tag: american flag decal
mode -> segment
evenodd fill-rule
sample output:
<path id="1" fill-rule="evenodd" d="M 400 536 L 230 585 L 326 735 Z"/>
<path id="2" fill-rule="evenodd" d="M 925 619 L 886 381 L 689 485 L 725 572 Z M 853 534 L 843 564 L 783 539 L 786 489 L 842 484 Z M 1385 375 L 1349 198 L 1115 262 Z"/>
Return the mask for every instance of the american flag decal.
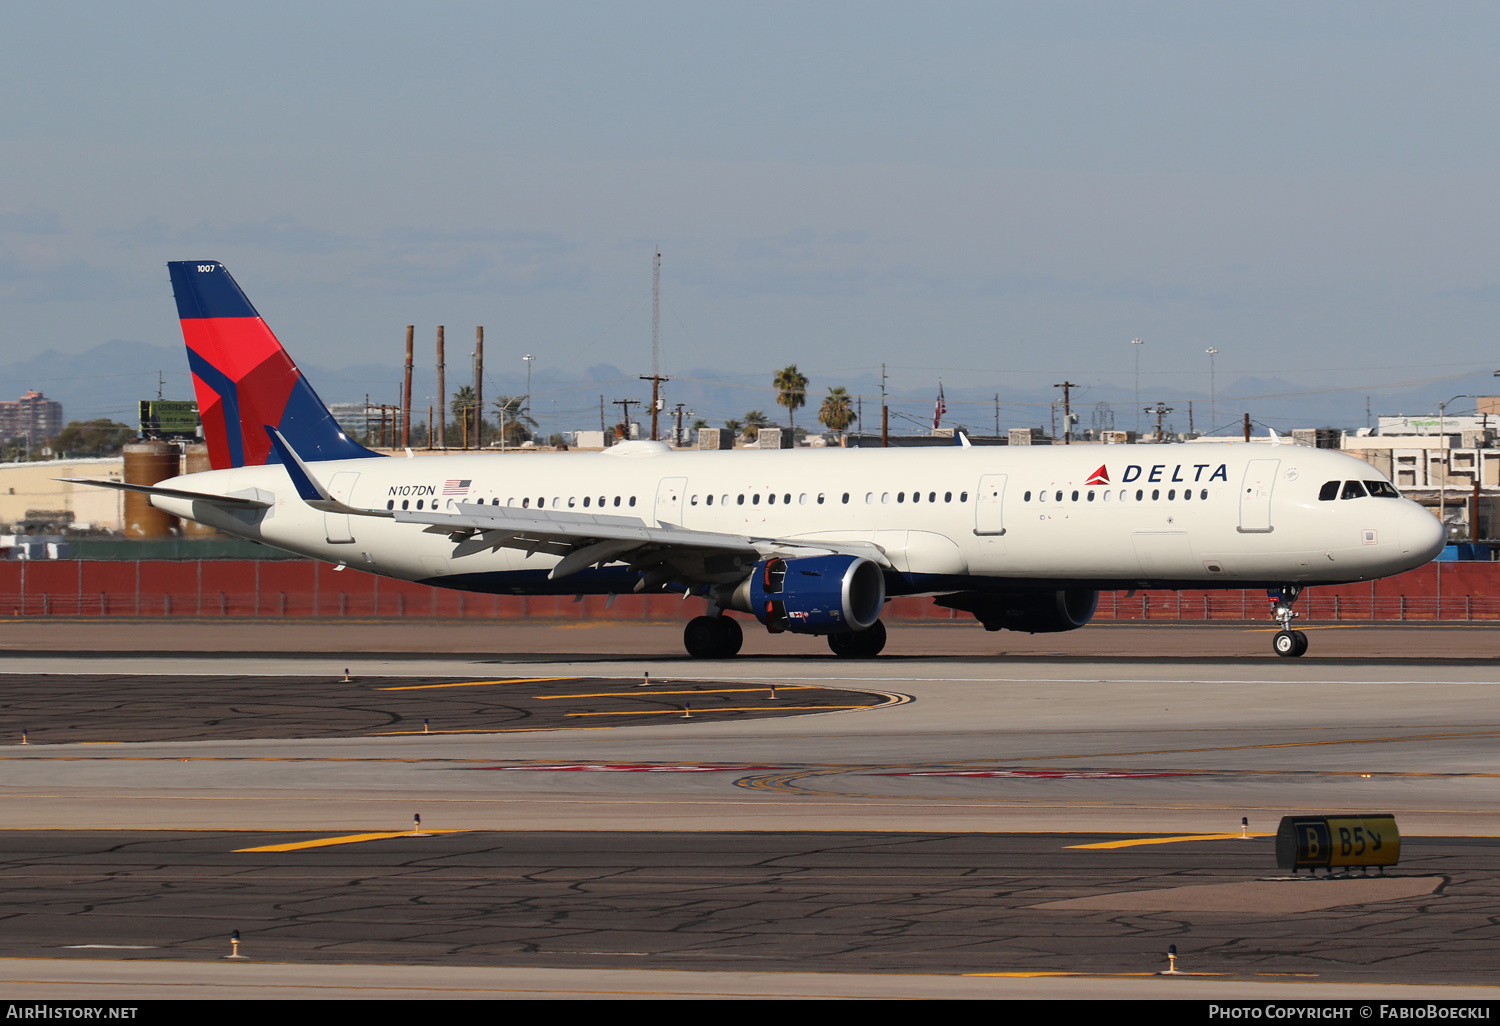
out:
<path id="1" fill-rule="evenodd" d="M 449 479 L 444 482 L 441 494 L 445 496 L 461 496 L 466 495 L 469 490 L 471 483 L 471 479 Z"/>

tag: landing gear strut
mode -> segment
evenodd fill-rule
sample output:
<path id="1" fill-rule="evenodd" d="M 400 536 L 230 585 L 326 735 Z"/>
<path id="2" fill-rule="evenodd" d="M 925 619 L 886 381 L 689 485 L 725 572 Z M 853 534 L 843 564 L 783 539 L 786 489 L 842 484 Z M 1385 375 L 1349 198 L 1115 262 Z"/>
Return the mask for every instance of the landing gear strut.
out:
<path id="1" fill-rule="evenodd" d="M 739 622 L 727 616 L 699 616 L 688 622 L 684 630 L 684 643 L 689 655 L 694 658 L 729 658 L 738 654 L 743 643 L 743 632 Z"/>
<path id="2" fill-rule="evenodd" d="M 827 635 L 829 647 L 835 655 L 844 658 L 873 658 L 882 651 L 887 639 L 887 633 L 882 621 L 876 620 L 872 626 L 862 631 Z"/>
<path id="3" fill-rule="evenodd" d="M 1291 629 L 1292 622 L 1299 614 L 1292 608 L 1302 589 L 1294 585 L 1289 585 L 1276 589 L 1269 589 L 1267 594 L 1273 603 L 1272 615 L 1281 628 L 1273 638 L 1273 649 L 1278 656 L 1293 658 L 1302 656 L 1308 650 L 1308 640 L 1305 633 Z"/>

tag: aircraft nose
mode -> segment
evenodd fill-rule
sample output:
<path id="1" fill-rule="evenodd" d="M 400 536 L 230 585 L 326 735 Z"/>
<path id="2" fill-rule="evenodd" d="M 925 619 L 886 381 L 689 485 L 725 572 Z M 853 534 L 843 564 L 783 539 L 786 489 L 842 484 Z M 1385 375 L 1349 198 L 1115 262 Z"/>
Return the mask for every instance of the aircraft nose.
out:
<path id="1" fill-rule="evenodd" d="M 1429 511 L 1418 507 L 1410 510 L 1403 515 L 1398 524 L 1398 540 L 1402 553 L 1422 557 L 1424 563 L 1436 557 L 1446 544 L 1446 531 L 1441 521 Z"/>

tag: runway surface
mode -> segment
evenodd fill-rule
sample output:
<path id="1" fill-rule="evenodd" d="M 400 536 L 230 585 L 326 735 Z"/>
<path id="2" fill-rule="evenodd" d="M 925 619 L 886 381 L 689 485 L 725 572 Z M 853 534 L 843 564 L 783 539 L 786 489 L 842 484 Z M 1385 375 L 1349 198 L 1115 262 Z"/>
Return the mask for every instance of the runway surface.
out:
<path id="1" fill-rule="evenodd" d="M 251 917 L 273 960 L 324 963 L 326 986 L 362 976 L 334 960 L 577 973 L 561 994 L 603 970 L 725 968 L 746 960 L 801 994 L 803 971 L 901 974 L 875 991 L 922 993 L 932 979 L 959 972 L 1082 973 L 1025 993 L 1125 994 L 1127 972 L 1155 972 L 1168 942 L 1222 983 L 1312 995 L 1340 983 L 1467 987 L 1493 979 L 1495 858 L 1500 819 L 1499 633 L 1491 629 L 1349 628 L 1299 661 L 1270 656 L 1267 635 L 1224 626 L 1106 628 L 1070 657 L 1061 635 L 1000 659 L 994 651 L 1018 639 L 944 626 L 893 636 L 890 658 L 847 663 L 808 648 L 704 664 L 679 657 L 675 628 L 571 628 L 570 645 L 539 653 L 553 627 L 527 625 L 525 638 L 490 626 L 487 653 L 470 653 L 421 625 L 385 625 L 378 646 L 353 644 L 368 627 L 264 626 L 258 647 L 218 628 L 131 624 L 84 632 L 11 633 L 0 691 L 0 770 L 9 818 L 4 911 L 20 929 L 0 953 L 26 959 L 61 955 L 64 936 L 129 934 L 132 922 L 170 924 L 155 951 L 103 958 L 206 959 L 227 935 L 231 908 Z M 1344 811 L 1394 812 L 1410 845 L 1391 881 L 1277 881 L 1268 840 L 1204 840 L 1108 849 L 1073 849 L 1072 842 L 1174 836 L 1272 832 L 1284 813 Z M 825 709 L 684 718 L 666 705 L 706 691 L 761 696 L 769 685 L 814 686 Z M 560 676 L 631 708 L 605 726 L 519 720 L 517 696 L 558 693 Z M 436 838 L 382 838 L 284 853 L 240 853 L 237 848 L 410 829 L 414 814 Z M 59 969 L 79 985 L 119 964 L 94 955 Z M 425 720 L 467 733 L 386 733 Z M 348 663 L 363 691 L 339 689 Z M 397 900 L 414 886 L 431 899 Z"/>

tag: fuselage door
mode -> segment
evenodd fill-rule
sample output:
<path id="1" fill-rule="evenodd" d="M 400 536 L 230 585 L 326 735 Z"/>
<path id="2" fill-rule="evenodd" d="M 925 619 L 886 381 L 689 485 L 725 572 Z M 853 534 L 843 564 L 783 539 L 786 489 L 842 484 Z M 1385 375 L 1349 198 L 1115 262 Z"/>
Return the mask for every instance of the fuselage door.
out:
<path id="1" fill-rule="evenodd" d="M 659 483 L 656 498 L 656 521 L 658 526 L 666 524 L 681 526 L 683 522 L 683 511 L 687 481 L 685 477 L 663 478 Z"/>
<path id="2" fill-rule="evenodd" d="M 1240 492 L 1240 522 L 1238 530 L 1242 533 L 1269 533 L 1274 529 L 1271 520 L 1271 500 L 1276 474 L 1280 461 L 1276 459 L 1254 459 L 1247 464 Z"/>
<path id="3" fill-rule="evenodd" d="M 346 514 L 324 513 L 326 538 L 329 543 L 342 544 L 354 543 L 355 539 L 352 533 L 350 516 Z M 351 498 L 359 473 L 347 471 L 334 474 L 328 485 L 329 494 L 332 498 L 347 505 L 352 505 Z"/>
<path id="4" fill-rule="evenodd" d="M 1007 475 L 1003 474 L 984 475 L 980 480 L 976 495 L 975 520 L 974 534 L 981 536 L 1001 536 L 1005 534 L 1003 504 Z"/>

